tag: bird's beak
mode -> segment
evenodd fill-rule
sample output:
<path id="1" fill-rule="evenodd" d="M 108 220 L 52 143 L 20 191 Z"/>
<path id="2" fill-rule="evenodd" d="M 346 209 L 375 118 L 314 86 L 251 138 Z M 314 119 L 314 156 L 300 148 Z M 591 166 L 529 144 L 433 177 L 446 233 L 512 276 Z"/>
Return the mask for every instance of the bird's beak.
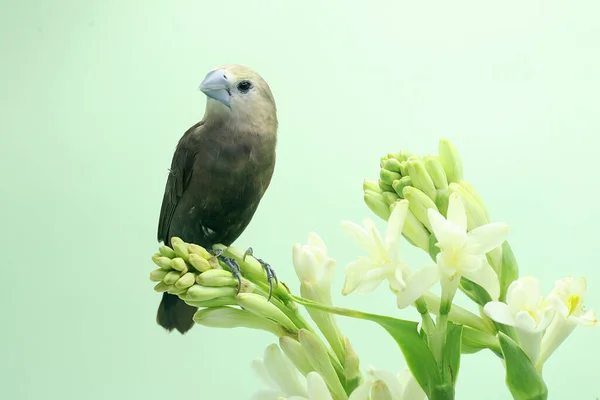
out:
<path id="1" fill-rule="evenodd" d="M 224 69 L 218 69 L 208 73 L 200 86 L 200 90 L 208 97 L 218 101 L 228 107 L 230 107 L 230 94 L 229 83 Z"/>

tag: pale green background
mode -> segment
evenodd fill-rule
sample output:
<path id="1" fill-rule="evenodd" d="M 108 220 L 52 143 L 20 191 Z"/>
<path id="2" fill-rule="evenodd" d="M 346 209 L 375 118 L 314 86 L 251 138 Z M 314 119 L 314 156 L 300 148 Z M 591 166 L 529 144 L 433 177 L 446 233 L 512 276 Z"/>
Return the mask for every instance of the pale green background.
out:
<path id="1" fill-rule="evenodd" d="M 139 399 L 246 398 L 259 387 L 249 363 L 275 339 L 262 332 L 195 328 L 189 335 L 167 334 L 154 323 L 159 298 L 148 279 L 160 204 L 172 151 L 181 134 L 203 116 L 205 97 L 196 89 L 207 71 L 216 65 L 233 62 L 248 65 L 260 72 L 272 87 L 279 108 L 280 136 L 276 174 L 253 222 L 237 243 L 241 248 L 251 245 L 276 268 L 280 278 L 298 290 L 289 249 L 313 229 L 323 236 L 340 265 L 334 286 L 336 304 L 412 318 L 411 311 L 399 312 L 385 286 L 370 296 L 341 298 L 342 266 L 361 252 L 339 231 L 340 219 L 360 220 L 371 215 L 362 202 L 361 183 L 364 177 L 377 178 L 379 156 L 402 147 L 421 153 L 435 153 L 439 137 L 450 137 L 463 155 L 467 177 L 485 198 L 494 218 L 512 224 L 511 242 L 524 272 L 536 275 L 548 291 L 555 280 L 569 274 L 588 276 L 590 291 L 586 303 L 600 307 L 600 278 L 598 258 L 598 155 L 600 72 L 599 2 L 506 1 L 502 2 L 461 1 L 421 4 L 405 1 L 154 1 L 3 1 L 0 8 L 0 96 L 2 196 L 1 219 L 1 261 L 0 397 L 7 399 Z M 552 399 L 593 399 L 600 394 L 599 329 L 578 329 L 544 369 Z M 489 352 L 463 358 L 457 391 L 457 399 L 509 399 L 500 363 Z M 393 341 L 376 325 L 341 318 L 340 323 L 362 358 L 362 364 L 395 371 L 405 366 Z M 405 245 L 405 256 L 416 267 L 428 258 Z"/>

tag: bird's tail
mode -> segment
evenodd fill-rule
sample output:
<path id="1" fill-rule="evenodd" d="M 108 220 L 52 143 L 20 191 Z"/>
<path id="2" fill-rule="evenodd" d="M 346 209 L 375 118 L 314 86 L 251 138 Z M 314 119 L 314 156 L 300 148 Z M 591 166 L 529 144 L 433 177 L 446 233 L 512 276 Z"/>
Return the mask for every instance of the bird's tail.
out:
<path id="1" fill-rule="evenodd" d="M 163 292 L 163 296 L 157 312 L 157 323 L 164 328 L 169 331 L 176 329 L 182 334 L 186 333 L 194 325 L 193 316 L 197 310 L 197 307 L 193 307 L 187 304 L 177 296 Z"/>

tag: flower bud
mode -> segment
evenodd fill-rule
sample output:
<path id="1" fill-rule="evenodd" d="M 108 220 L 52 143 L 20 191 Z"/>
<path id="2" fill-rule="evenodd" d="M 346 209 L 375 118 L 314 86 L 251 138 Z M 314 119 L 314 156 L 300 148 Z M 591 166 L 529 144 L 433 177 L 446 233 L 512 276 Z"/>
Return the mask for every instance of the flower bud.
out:
<path id="1" fill-rule="evenodd" d="M 467 228 L 469 231 L 486 224 L 489 223 L 485 213 L 478 203 L 474 199 L 463 187 L 456 183 L 450 183 L 449 188 L 450 194 L 457 193 L 460 197 L 463 202 L 467 216 Z"/>
<path id="2" fill-rule="evenodd" d="M 382 194 L 385 201 L 388 205 L 400 200 L 400 198 L 396 193 L 390 192 L 386 192 Z"/>
<path id="3" fill-rule="evenodd" d="M 237 279 L 233 277 L 232 273 L 228 271 L 224 270 L 216 269 L 210 269 L 198 275 L 196 279 L 197 283 L 204 286 L 215 287 L 229 286 L 233 287 L 237 287 L 238 283 Z"/>
<path id="4" fill-rule="evenodd" d="M 176 255 L 174 251 L 169 247 L 165 245 L 159 247 L 159 252 L 164 256 L 172 259 L 172 258 L 176 257 Z"/>
<path id="5" fill-rule="evenodd" d="M 224 307 L 208 308 L 199 311 L 194 314 L 193 320 L 197 323 L 204 326 L 220 328 L 233 328 L 242 327 L 262 330 L 270 332 L 279 337 L 285 335 L 286 331 L 278 324 L 270 320 L 258 316 L 250 312 L 231 307 L 223 306 Z"/>
<path id="6" fill-rule="evenodd" d="M 409 203 L 409 209 L 420 222 L 431 232 L 432 230 L 428 215 L 428 209 L 432 208 L 432 209 L 438 210 L 433 200 L 420 190 L 414 187 L 407 186 L 403 190 L 404 197 Z"/>
<path id="7" fill-rule="evenodd" d="M 173 269 L 182 273 L 186 273 L 188 270 L 187 266 L 185 262 L 182 258 L 178 257 L 177 257 L 173 259 L 172 260 L 172 265 Z"/>
<path id="8" fill-rule="evenodd" d="M 381 181 L 390 186 L 391 186 L 394 180 L 397 180 L 401 178 L 400 174 L 395 172 L 390 171 L 386 169 L 381 169 L 380 172 L 380 177 Z"/>
<path id="9" fill-rule="evenodd" d="M 370 191 L 378 193 L 382 193 L 382 191 L 377 182 L 371 180 L 365 179 L 363 182 L 363 191 L 365 191 L 370 190 Z"/>
<path id="10" fill-rule="evenodd" d="M 152 257 L 153 262 L 159 267 L 162 269 L 167 270 L 171 270 L 172 268 L 172 261 L 170 258 L 156 254 Z"/>
<path id="11" fill-rule="evenodd" d="M 176 271 L 169 271 L 165 276 L 163 280 L 164 283 L 168 285 L 173 285 L 180 277 L 180 272 Z"/>
<path id="12" fill-rule="evenodd" d="M 195 301 L 203 301 L 210 300 L 222 297 L 231 297 L 235 296 L 236 290 L 235 288 L 227 287 L 207 287 L 195 284 L 187 290 L 186 300 Z"/>
<path id="13" fill-rule="evenodd" d="M 359 386 L 362 380 L 362 375 L 360 369 L 359 363 L 359 359 L 347 337 L 343 337 L 345 353 L 343 362 L 344 366 L 344 377 L 346 381 L 346 387 L 351 390 L 352 390 Z"/>
<path id="14" fill-rule="evenodd" d="M 384 191 L 391 191 L 393 190 L 391 185 L 384 182 L 380 179 L 378 180 L 378 184 L 381 190 Z"/>
<path id="15" fill-rule="evenodd" d="M 205 272 L 211 269 L 211 266 L 208 260 L 201 256 L 195 253 L 193 253 L 189 255 L 189 263 L 197 270 L 201 273 Z"/>
<path id="16" fill-rule="evenodd" d="M 167 275 L 168 271 L 161 269 L 155 269 L 157 270 L 153 270 L 150 274 L 150 280 L 154 282 L 161 282 L 164 278 Z"/>
<path id="17" fill-rule="evenodd" d="M 395 173 L 401 173 L 401 165 L 399 160 L 395 158 L 388 158 L 383 164 L 382 168 Z"/>
<path id="18" fill-rule="evenodd" d="M 401 198 L 403 198 L 403 191 L 404 187 L 411 186 L 412 186 L 412 181 L 410 176 L 404 176 L 399 180 L 397 180 L 393 182 L 392 186 L 394 190 L 398 195 Z"/>
<path id="19" fill-rule="evenodd" d="M 177 237 L 173 237 L 172 239 L 171 237 L 171 244 L 177 256 L 181 258 L 185 261 L 188 261 L 188 254 L 189 256 L 188 248 L 188 244 L 186 243 L 181 239 Z"/>
<path id="20" fill-rule="evenodd" d="M 192 272 L 187 272 L 182 276 L 174 284 L 176 288 L 181 289 L 186 289 L 192 286 L 195 282 L 195 274 L 191 273 Z"/>
<path id="21" fill-rule="evenodd" d="M 479 205 L 484 212 L 488 221 L 491 221 L 491 218 L 489 212 L 485 203 L 474 188 L 469 182 L 464 181 L 460 181 L 459 183 L 472 197 Z"/>
<path id="22" fill-rule="evenodd" d="M 446 174 L 449 183 L 456 182 L 460 182 L 463 178 L 463 170 L 462 161 L 457 151 L 448 139 L 442 139 L 439 143 L 439 156 L 440 162 Z"/>
<path id="23" fill-rule="evenodd" d="M 390 213 L 388 204 L 385 201 L 382 194 L 374 192 L 367 190 L 364 194 L 364 200 L 367 205 L 376 215 L 382 219 L 387 221 L 389 217 Z"/>
<path id="24" fill-rule="evenodd" d="M 414 156 L 414 153 L 411 152 L 406 150 L 401 150 L 399 155 L 400 159 L 400 161 L 407 161 L 409 158 Z"/>
<path id="25" fill-rule="evenodd" d="M 202 301 L 193 301 L 186 298 L 185 301 L 188 304 L 195 307 L 205 308 L 209 308 L 225 306 L 234 305 L 232 306 L 237 306 L 237 301 L 236 303 L 233 297 L 221 297 L 213 299 Z"/>
<path id="26" fill-rule="evenodd" d="M 435 199 L 436 193 L 435 187 L 433 182 L 426 170 L 422 160 L 416 157 L 412 157 L 407 161 L 409 175 L 410 175 L 414 187 L 415 187 L 423 192 L 432 199 Z"/>
<path id="27" fill-rule="evenodd" d="M 430 233 L 425 227 L 415 216 L 410 210 L 406 217 L 403 228 L 403 234 L 406 239 L 413 245 L 422 249 L 427 252 L 429 251 L 429 241 Z"/>
<path id="28" fill-rule="evenodd" d="M 448 189 L 448 181 L 444 170 L 440 162 L 438 157 L 434 156 L 427 156 L 423 157 L 423 161 L 425 168 L 432 180 L 434 184 L 437 189 Z"/>
<path id="29" fill-rule="evenodd" d="M 189 244 L 188 249 L 190 256 L 193 254 L 197 255 L 207 260 L 213 257 L 213 255 L 209 253 L 206 249 L 198 245 L 194 244 Z"/>
<path id="30" fill-rule="evenodd" d="M 156 286 L 155 284 L 154 290 L 158 292 L 166 292 L 168 288 L 168 285 L 161 281 Z"/>
<path id="31" fill-rule="evenodd" d="M 340 398 L 346 398 L 346 395 L 329 357 L 327 349 L 324 343 L 313 333 L 304 329 L 300 329 L 298 332 L 299 341 L 313 369 L 321 375 L 327 384 L 332 393 Z"/>
<path id="32" fill-rule="evenodd" d="M 270 319 L 279 323 L 291 332 L 296 332 L 298 329 L 288 317 L 283 312 L 264 297 L 260 295 L 252 293 L 239 293 L 236 297 L 238 304 L 243 308 L 259 316 Z"/>
<path id="33" fill-rule="evenodd" d="M 310 372 L 314 370 L 311 365 L 306 356 L 303 348 L 301 344 L 296 340 L 288 336 L 281 336 L 279 339 L 279 344 L 281 348 L 286 355 L 293 363 L 296 367 L 302 374 L 306 376 Z"/>

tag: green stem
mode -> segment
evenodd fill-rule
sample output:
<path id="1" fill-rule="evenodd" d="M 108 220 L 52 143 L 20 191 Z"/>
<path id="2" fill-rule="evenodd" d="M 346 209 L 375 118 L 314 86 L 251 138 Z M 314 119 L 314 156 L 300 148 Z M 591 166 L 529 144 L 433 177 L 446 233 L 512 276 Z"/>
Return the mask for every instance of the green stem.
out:
<path id="1" fill-rule="evenodd" d="M 443 357 L 444 351 L 444 347 L 446 339 L 448 319 L 448 314 L 440 314 L 437 318 L 436 329 L 433 335 L 432 341 L 430 345 L 433 353 L 436 360 L 441 367 L 442 364 Z"/>
<path id="2" fill-rule="evenodd" d="M 332 306 L 328 306 L 318 303 L 312 301 L 298 296 L 292 295 L 294 301 L 305 306 L 320 310 L 339 315 L 360 319 L 374 321 L 376 322 L 380 316 L 373 314 L 350 309 L 343 308 Z"/>
<path id="3" fill-rule="evenodd" d="M 420 314 L 422 319 L 422 326 L 425 333 L 428 339 L 428 343 L 432 343 L 435 329 L 435 325 L 428 310 L 428 306 L 426 301 L 424 297 L 420 297 L 415 303 L 415 306 Z"/>

